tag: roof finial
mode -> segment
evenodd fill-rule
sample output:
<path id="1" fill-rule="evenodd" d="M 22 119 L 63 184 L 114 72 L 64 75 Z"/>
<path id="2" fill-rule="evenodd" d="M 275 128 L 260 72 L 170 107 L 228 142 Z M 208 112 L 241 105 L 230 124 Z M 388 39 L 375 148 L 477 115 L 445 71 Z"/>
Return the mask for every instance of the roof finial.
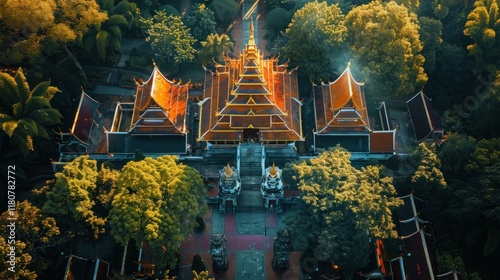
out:
<path id="1" fill-rule="evenodd" d="M 233 171 L 232 168 L 231 168 L 229 163 L 227 163 L 226 170 L 225 174 L 226 173 L 228 175 L 232 175 Z"/>
<path id="2" fill-rule="evenodd" d="M 270 172 L 269 172 L 272 177 L 275 177 L 277 172 L 274 161 L 270 170 Z"/>
<path id="3" fill-rule="evenodd" d="M 253 18 L 251 18 L 250 28 L 249 26 L 250 33 L 248 45 L 255 45 L 254 35 L 254 31 Z"/>

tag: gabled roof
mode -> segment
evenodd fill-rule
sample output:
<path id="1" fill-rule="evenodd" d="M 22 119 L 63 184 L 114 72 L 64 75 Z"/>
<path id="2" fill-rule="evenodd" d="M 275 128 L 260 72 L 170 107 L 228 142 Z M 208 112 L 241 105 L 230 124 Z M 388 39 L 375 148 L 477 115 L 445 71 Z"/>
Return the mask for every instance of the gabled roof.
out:
<path id="1" fill-rule="evenodd" d="M 187 133 L 187 129 L 185 125 L 189 84 L 182 85 L 169 80 L 163 75 L 155 65 L 153 72 L 148 81 L 137 86 L 136 96 L 130 130 L 130 134 L 151 134 L 155 135 L 176 134 L 183 134 Z"/>
<path id="2" fill-rule="evenodd" d="M 407 104 L 411 118 L 417 141 L 422 141 L 429 137 L 433 132 L 437 131 L 442 132 L 443 130 L 443 125 L 441 120 L 438 115 L 434 112 L 431 101 L 421 90 L 417 94 L 407 101 Z"/>
<path id="3" fill-rule="evenodd" d="M 432 246 L 432 242 L 431 235 L 425 232 L 427 222 L 420 218 L 421 212 L 423 207 L 423 201 L 410 194 L 401 198 L 405 203 L 397 209 L 398 217 L 400 222 L 399 233 L 403 240 L 406 252 L 409 257 L 405 259 L 405 267 L 411 278 L 431 279 L 435 279 L 435 272 L 437 272 L 437 268 L 435 252 Z"/>
<path id="4" fill-rule="evenodd" d="M 89 144 L 90 132 L 99 106 L 99 102 L 98 102 L 92 98 L 86 93 L 82 91 L 72 127 L 70 131 L 78 140 L 87 145 Z"/>
<path id="5" fill-rule="evenodd" d="M 317 134 L 326 134 L 338 131 L 370 131 L 370 126 L 369 119 L 367 110 L 363 84 L 356 81 L 353 77 L 350 68 L 350 63 L 344 71 L 334 82 L 318 85 L 314 85 L 313 89 L 315 105 L 316 128 Z"/>
<path id="6" fill-rule="evenodd" d="M 255 44 L 253 29 L 254 24 L 250 23 L 250 38 L 246 47 L 239 59 L 225 58 L 225 65 L 217 64 L 215 73 L 207 70 L 205 76 L 204 99 L 198 103 L 200 107 L 200 121 L 198 141 L 231 141 L 238 142 L 243 141 L 243 129 L 254 129 L 259 130 L 259 141 L 292 141 L 303 140 L 301 129 L 300 109 L 302 104 L 298 99 L 297 73 L 293 70 L 288 72 L 285 65 L 277 66 L 277 59 L 273 58 L 264 60 Z"/>

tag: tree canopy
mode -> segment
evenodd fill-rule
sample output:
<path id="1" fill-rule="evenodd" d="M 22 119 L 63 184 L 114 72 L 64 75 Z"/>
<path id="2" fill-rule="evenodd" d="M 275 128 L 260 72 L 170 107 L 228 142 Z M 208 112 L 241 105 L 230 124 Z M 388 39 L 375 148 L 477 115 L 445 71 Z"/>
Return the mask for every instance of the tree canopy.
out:
<path id="1" fill-rule="evenodd" d="M 194 230 L 196 223 L 196 217 L 201 215 L 206 211 L 204 183 L 200 175 L 195 169 L 176 162 L 177 158 L 172 156 L 163 156 L 155 159 L 147 158 L 141 161 L 131 161 L 122 169 L 118 181 L 119 190 L 112 203 L 112 208 L 109 215 L 109 221 L 113 237 L 120 243 L 126 245 L 131 238 L 139 245 L 143 242 L 147 242 L 154 253 L 158 254 L 157 261 L 162 264 L 167 263 L 173 268 L 176 264 L 175 256 L 183 239 Z"/>
<path id="2" fill-rule="evenodd" d="M 464 34 L 472 39 L 474 43 L 467 46 L 470 55 L 472 55 L 475 59 L 475 66 L 474 70 L 477 75 L 481 74 L 484 72 L 495 75 L 500 67 L 500 56 L 498 49 L 500 46 L 500 37 L 495 35 L 500 32 L 500 13 L 498 0 L 477 0 L 474 4 L 474 8 L 469 14 L 465 25 Z"/>
<path id="3" fill-rule="evenodd" d="M 95 0 L 77 0 L 73 1 L 57 0 L 23 1 L 8 0 L 0 4 L 0 17 L 2 32 L 0 32 L 0 61 L 9 64 L 18 63 L 28 61 L 34 62 L 39 58 L 43 51 L 50 53 L 54 52 L 59 46 L 75 42 L 82 39 L 83 36 L 91 26 L 98 25 L 103 21 L 107 19 L 106 13 L 101 12 L 99 7 Z"/>
<path id="4" fill-rule="evenodd" d="M 347 34 L 347 29 L 344 24 L 344 17 L 338 5 L 328 5 L 324 2 L 310 2 L 294 14 L 291 22 L 286 30 L 286 34 L 288 38 L 288 42 L 283 48 L 284 55 L 297 63 L 300 67 L 304 68 L 309 78 L 314 81 L 326 81 L 335 76 L 335 72 L 338 72 L 341 63 L 345 61 L 344 52 L 342 46 Z"/>
<path id="5" fill-rule="evenodd" d="M 173 67 L 175 73 L 176 72 L 180 63 L 193 60 L 195 52 L 193 45 L 196 41 L 192 36 L 189 29 L 184 24 L 179 16 L 167 15 L 162 11 L 157 11 L 153 17 L 149 18 L 142 18 L 141 21 L 147 36 L 146 41 L 151 43 L 156 60 L 165 66 Z"/>
<path id="6" fill-rule="evenodd" d="M 91 159 L 87 156 L 81 156 L 64 166 L 63 171 L 55 174 L 55 180 L 50 182 L 46 195 L 47 198 L 43 207 L 43 211 L 52 215 L 61 217 L 65 217 L 65 225 L 74 230 L 79 227 L 73 222 L 81 223 L 84 228 L 89 228 L 93 233 L 94 238 L 98 238 L 99 234 L 104 233 L 107 220 L 107 208 L 108 212 L 111 200 L 116 190 L 117 171 L 113 171 L 103 166 L 98 172 L 97 161 Z"/>
<path id="7" fill-rule="evenodd" d="M 6 257 L 0 264 L 0 279 L 37 279 L 40 274 L 46 269 L 50 261 L 43 257 L 45 252 L 58 242 L 56 238 L 60 233 L 59 229 L 54 218 L 44 215 L 39 208 L 26 201 L 16 203 L 15 208 L 15 216 L 12 217 L 9 211 L 4 212 L 0 217 L 0 221 L 4 226 L 0 227 L 0 253 L 4 256 L 11 252 L 10 247 L 14 245 L 15 249 L 15 263 L 16 267 L 14 272 L 8 270 L 9 265 Z M 15 227 L 15 244 L 12 244 L 8 238 L 11 228 L 7 227 L 11 222 L 10 218 L 16 218 Z"/>
<path id="8" fill-rule="evenodd" d="M 216 25 L 214 12 L 210 9 L 206 8 L 204 4 L 198 4 L 190 7 L 189 12 L 185 15 L 184 20 L 186 27 L 190 29 L 191 34 L 197 42 L 195 44 L 197 50 L 201 46 L 201 42 L 207 40 L 208 35 L 216 33 Z"/>
<path id="9" fill-rule="evenodd" d="M 25 157 L 34 150 L 34 139 L 41 138 L 49 139 L 49 134 L 48 130 L 52 125 L 61 124 L 62 116 L 57 109 L 52 108 L 50 101 L 59 91 L 58 87 L 50 86 L 50 81 L 41 82 L 32 89 L 31 89 L 21 68 L 20 67 L 15 76 L 13 77 L 6 73 L 0 73 L 0 114 L 0 143 L 7 143 L 4 145 L 0 145 L 2 148 L 2 153 L 14 153 L 18 151 Z M 8 147 L 9 150 L 3 149 Z"/>
<path id="10" fill-rule="evenodd" d="M 287 228 L 290 232 L 296 249 L 303 250 L 307 248 L 315 248 L 315 257 L 320 260 L 335 261 L 348 276 L 367 263 L 371 248 L 370 238 L 384 239 L 397 237 L 391 214 L 391 209 L 398 206 L 402 203 L 399 199 L 395 198 L 396 192 L 392 183 L 392 178 L 382 176 L 380 166 L 371 166 L 358 170 L 351 166 L 350 159 L 350 153 L 344 149 L 337 147 L 321 153 L 315 158 L 297 163 L 289 164 L 288 168 L 291 169 L 292 179 L 298 182 L 298 188 L 301 192 L 301 198 L 293 212 L 286 220 Z"/>
<path id="11" fill-rule="evenodd" d="M 425 60 L 421 53 L 423 47 L 419 37 L 419 25 L 415 14 L 409 12 L 407 8 L 392 1 L 388 2 L 373 1 L 368 4 L 358 6 L 352 9 L 346 16 L 346 24 L 348 31 L 348 41 L 351 48 L 354 64 L 359 66 L 362 78 L 367 80 L 366 85 L 366 92 L 375 96 L 382 97 L 397 95 L 411 95 L 417 87 L 423 85 L 427 80 L 427 76 L 424 72 L 423 64 Z M 355 73 L 357 68 L 352 68 Z"/>
<path id="12" fill-rule="evenodd" d="M 201 42 L 201 48 L 198 53 L 198 59 L 202 65 L 206 65 L 214 61 L 221 62 L 223 56 L 228 54 L 229 51 L 233 49 L 234 44 L 226 34 L 219 35 L 215 33 L 209 35 L 206 40 Z"/>

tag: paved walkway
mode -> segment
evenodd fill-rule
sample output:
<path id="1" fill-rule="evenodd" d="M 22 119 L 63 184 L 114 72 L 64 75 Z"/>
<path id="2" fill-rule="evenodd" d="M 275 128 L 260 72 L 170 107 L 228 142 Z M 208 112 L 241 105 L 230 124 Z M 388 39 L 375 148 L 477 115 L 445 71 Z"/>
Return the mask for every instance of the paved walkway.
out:
<path id="1" fill-rule="evenodd" d="M 278 230 L 284 227 L 283 222 L 284 214 L 266 213 L 262 211 L 251 211 L 243 213 L 237 213 L 219 214 L 217 205 L 209 208 L 209 212 L 204 218 L 206 228 L 204 233 L 193 235 L 181 244 L 181 258 L 179 275 L 178 280 L 192 279 L 191 265 L 194 255 L 199 254 L 206 265 L 210 275 L 216 279 L 256 280 L 271 279 L 300 279 L 299 263 L 301 252 L 292 252 L 290 260 L 290 268 L 283 274 L 276 273 L 272 268 L 274 238 Z M 238 57 L 248 41 L 250 21 L 253 20 L 255 33 L 255 42 L 265 58 L 269 53 L 266 49 L 267 42 L 263 38 L 266 32 L 264 28 L 266 19 L 264 12 L 265 2 L 261 0 L 252 12 L 253 1 L 241 1 L 240 6 L 240 11 L 235 20 L 231 34 L 235 43 L 233 56 Z M 210 244 L 210 237 L 215 234 L 224 234 L 227 239 L 227 244 L 229 264 L 229 268 L 225 273 L 215 274 L 212 269 L 212 259 L 209 252 Z M 262 209 L 262 205 L 253 205 L 248 209 Z M 248 17 L 242 19 L 249 10 Z"/>
<path id="2" fill-rule="evenodd" d="M 178 280 L 192 279 L 191 265 L 194 255 L 199 254 L 202 258 L 211 276 L 217 279 L 256 280 L 271 279 L 300 279 L 300 252 L 292 252 L 290 260 L 290 268 L 283 274 L 276 273 L 272 268 L 274 236 L 277 230 L 283 228 L 283 214 L 257 212 L 228 214 L 220 214 L 215 206 L 210 208 L 208 213 L 204 218 L 206 228 L 204 233 L 193 235 L 182 243 L 180 268 Z M 224 234 L 227 240 L 229 267 L 227 271 L 221 274 L 215 274 L 212 269 L 212 260 L 209 252 L 210 246 L 210 237 L 215 234 Z"/>

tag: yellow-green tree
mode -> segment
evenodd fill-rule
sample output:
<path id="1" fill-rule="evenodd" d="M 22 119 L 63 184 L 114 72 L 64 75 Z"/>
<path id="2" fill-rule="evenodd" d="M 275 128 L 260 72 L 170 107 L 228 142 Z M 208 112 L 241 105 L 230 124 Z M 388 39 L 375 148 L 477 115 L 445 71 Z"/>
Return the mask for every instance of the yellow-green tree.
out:
<path id="1" fill-rule="evenodd" d="M 427 80 L 427 76 L 424 72 L 423 64 L 425 60 L 421 53 L 422 49 L 422 44 L 419 38 L 419 28 L 417 19 L 415 14 L 409 12 L 407 8 L 392 1 L 390 2 L 373 1 L 368 4 L 358 6 L 352 9 L 346 16 L 346 25 L 348 29 L 348 41 L 351 47 L 354 64 L 359 67 L 362 78 L 366 80 L 366 93 L 376 96 L 408 95 L 414 92 L 416 88 L 424 84 Z M 353 68 L 354 73 L 358 70 Z"/>
<path id="2" fill-rule="evenodd" d="M 214 61 L 221 62 L 223 56 L 228 54 L 229 51 L 233 49 L 234 44 L 226 34 L 219 35 L 215 33 L 207 36 L 206 40 L 201 42 L 201 48 L 198 53 L 198 59 L 202 65 L 206 65 Z"/>
<path id="3" fill-rule="evenodd" d="M 420 143 L 417 150 L 413 156 L 417 164 L 418 162 L 417 168 L 412 178 L 412 182 L 419 188 L 424 188 L 434 190 L 437 188 L 443 188 L 447 186 L 445 179 L 441 171 L 441 161 L 438 157 L 436 153 L 436 147 L 434 143 L 430 144 Z"/>
<path id="4" fill-rule="evenodd" d="M 288 165 L 301 193 L 301 199 L 292 213 L 286 221 L 287 228 L 293 237 L 294 247 L 297 251 L 313 247 L 316 259 L 327 261 L 334 261 L 340 266 L 346 277 L 350 277 L 356 269 L 364 266 L 367 262 L 371 250 L 369 238 L 387 239 L 397 237 L 391 214 L 391 209 L 401 205 L 401 201 L 395 197 L 396 192 L 392 183 L 392 177 L 384 177 L 379 166 L 369 166 L 360 170 L 355 169 L 350 162 L 350 153 L 344 149 L 338 147 L 321 153 L 317 158 Z"/>
<path id="5" fill-rule="evenodd" d="M 288 42 L 283 48 L 284 55 L 301 66 L 300 67 L 306 71 L 308 77 L 314 81 L 326 81 L 334 79 L 341 63 L 345 61 L 345 54 L 342 46 L 347 34 L 347 29 L 344 24 L 344 16 L 337 4 L 329 5 L 325 2 L 318 2 L 314 1 L 307 4 L 302 8 L 295 12 L 291 22 L 286 30 L 286 34 L 288 38 Z"/>
<path id="6" fill-rule="evenodd" d="M 42 56 L 42 52 L 52 53 L 62 48 L 68 55 L 79 69 L 86 83 L 86 75 L 71 48 L 72 44 L 81 40 L 83 36 L 91 26 L 98 25 L 107 18 L 106 13 L 101 12 L 95 0 L 75 0 L 71 1 L 61 0 L 28 0 L 24 1 L 8 0 L 0 3 L 0 20 L 1 24 L 0 41 L 0 62 L 8 64 L 13 64 L 25 62 L 34 63 Z"/>
<path id="7" fill-rule="evenodd" d="M 111 201 L 116 191 L 116 184 L 118 173 L 103 166 L 98 171 L 97 161 L 91 159 L 87 156 L 80 156 L 64 166 L 63 171 L 55 174 L 55 180 L 51 181 L 47 187 L 46 192 L 46 200 L 43 207 L 44 212 L 60 218 L 60 225 L 64 224 L 67 228 L 67 232 L 71 237 L 79 231 L 84 232 L 88 229 L 92 231 L 94 238 L 98 238 L 99 234 L 104 233 L 107 220 L 107 215 L 111 205 Z"/>
<path id="8" fill-rule="evenodd" d="M 16 203 L 14 212 L 7 211 L 1 214 L 0 219 L 2 226 L 0 229 L 0 252 L 3 260 L 0 264 L 0 279 L 25 279 L 34 280 L 46 269 L 50 261 L 42 257 L 47 250 L 60 241 L 56 238 L 60 233 L 59 229 L 53 217 L 48 217 L 41 212 L 39 208 L 26 201 Z M 10 260 L 11 246 L 15 247 L 15 269 L 9 270 L 11 264 L 6 261 Z M 15 233 L 15 238 L 9 240 L 11 228 Z M 14 220 L 15 228 L 8 227 Z M 15 240 L 15 244 L 11 241 Z"/>
<path id="9" fill-rule="evenodd" d="M 127 246 L 130 239 L 135 240 L 138 246 L 143 242 L 148 242 L 149 246 L 157 256 L 157 262 L 163 266 L 166 262 L 173 268 L 176 264 L 175 256 L 179 249 L 180 244 L 188 234 L 192 232 L 196 224 L 196 216 L 202 215 L 206 210 L 205 198 L 206 193 L 201 175 L 194 169 L 177 162 L 177 158 L 173 156 L 164 156 L 155 159 L 147 158 L 141 161 L 131 161 L 122 169 L 118 181 L 119 191 L 114 198 L 109 216 L 109 221 L 112 235 L 120 244 Z"/>
<path id="10" fill-rule="evenodd" d="M 477 0 L 474 4 L 474 8 L 468 16 L 464 31 L 464 34 L 472 39 L 474 43 L 467 46 L 470 55 L 472 55 L 475 59 L 475 74 L 479 75 L 485 72 L 495 76 L 500 66 L 500 54 L 498 50 L 500 46 L 500 36 L 495 35 L 500 32 L 500 21 L 499 0 Z"/>
<path id="11" fill-rule="evenodd" d="M 172 74 L 177 72 L 180 63 L 193 60 L 195 52 L 193 45 L 196 41 L 190 33 L 190 29 L 186 27 L 179 16 L 166 15 L 164 11 L 157 11 L 153 17 L 147 18 L 141 18 L 141 22 L 146 33 L 147 34 L 146 41 L 151 43 L 155 58 L 158 62 L 167 66 L 171 69 L 170 73 Z"/>

